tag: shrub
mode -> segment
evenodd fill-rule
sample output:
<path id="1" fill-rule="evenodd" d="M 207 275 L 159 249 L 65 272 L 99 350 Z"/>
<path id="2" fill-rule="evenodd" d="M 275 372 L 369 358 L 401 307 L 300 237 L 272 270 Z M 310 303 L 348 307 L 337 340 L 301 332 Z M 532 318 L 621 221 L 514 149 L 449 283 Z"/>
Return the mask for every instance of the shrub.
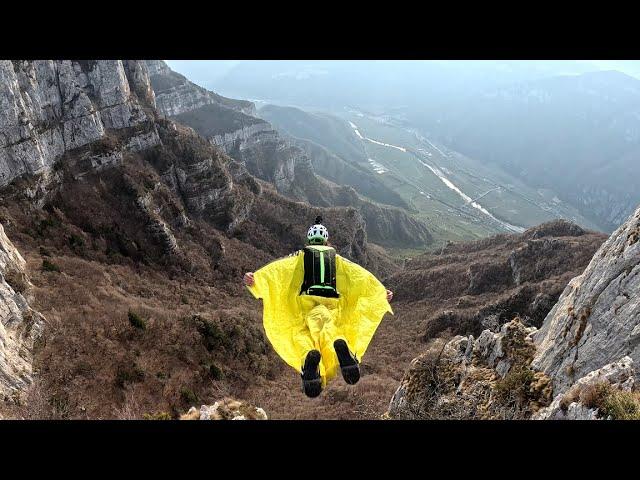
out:
<path id="1" fill-rule="evenodd" d="M 183 402 L 187 403 L 188 404 L 192 404 L 197 403 L 199 399 L 195 392 L 194 393 L 191 389 L 185 388 L 184 388 L 180 390 L 180 396 Z"/>
<path id="2" fill-rule="evenodd" d="M 42 269 L 43 271 L 54 272 L 61 272 L 60 267 L 56 264 L 52 262 L 47 259 L 44 259 L 42 263 Z"/>
<path id="3" fill-rule="evenodd" d="M 210 377 L 214 380 L 220 380 L 224 377 L 222 370 L 216 365 L 212 363 L 213 364 L 210 364 L 208 369 Z"/>
<path id="4" fill-rule="evenodd" d="M 59 226 L 59 222 L 54 218 L 50 217 L 42 220 L 36 224 L 35 229 L 36 234 L 41 237 L 44 237 L 48 230 L 48 229 L 53 228 Z"/>
<path id="5" fill-rule="evenodd" d="M 84 247 L 85 243 L 83 238 L 75 234 L 71 234 L 68 238 L 69 245 L 73 248 L 80 248 Z"/>
<path id="6" fill-rule="evenodd" d="M 193 317 L 196 322 L 197 329 L 203 339 L 204 344 L 207 350 L 211 351 L 220 346 L 224 346 L 227 340 L 225 335 L 221 328 L 217 324 L 212 321 L 203 319 L 197 315 Z"/>
<path id="7" fill-rule="evenodd" d="M 504 378 L 497 381 L 494 388 L 494 392 L 497 400 L 506 401 L 515 401 L 519 404 L 525 403 L 527 399 L 531 384 L 534 379 L 534 372 L 529 368 L 521 366 L 517 366 L 510 369 Z"/>
<path id="8" fill-rule="evenodd" d="M 49 404 L 51 408 L 52 412 L 53 418 L 57 418 L 64 419 L 68 418 L 70 414 L 70 403 L 68 395 L 65 393 L 56 393 L 49 398 Z"/>
<path id="9" fill-rule="evenodd" d="M 569 390 L 563 397 L 560 405 L 562 409 L 566 411 L 571 403 L 575 402 L 579 402 L 588 408 L 594 409 L 598 409 L 598 416 L 602 418 L 610 418 L 616 420 L 640 420 L 640 393 L 628 392 L 616 389 L 606 382 L 600 382 L 598 383 L 582 386 L 578 385 Z"/>
<path id="10" fill-rule="evenodd" d="M 636 393 L 615 390 L 610 392 L 605 399 L 602 409 L 603 416 L 611 416 L 612 419 L 621 420 L 640 420 L 640 395 Z"/>
<path id="11" fill-rule="evenodd" d="M 28 287 L 28 280 L 25 274 L 15 268 L 8 267 L 4 274 L 5 281 L 12 287 L 14 291 L 21 293 L 25 292 Z"/>
<path id="12" fill-rule="evenodd" d="M 139 315 L 135 312 L 131 310 L 129 310 L 128 314 L 128 318 L 130 325 L 137 329 L 142 330 L 146 330 L 147 326 L 147 324 L 145 320 Z"/>
<path id="13" fill-rule="evenodd" d="M 116 373 L 116 377 L 115 381 L 116 385 L 122 388 L 129 383 L 134 383 L 142 381 L 144 378 L 144 373 L 135 363 L 130 365 L 125 365 L 119 366 Z"/>
<path id="14" fill-rule="evenodd" d="M 160 412 L 156 413 L 150 413 L 152 414 L 147 413 L 143 414 L 143 419 L 146 420 L 171 420 L 173 419 L 171 415 L 169 413 L 165 412 Z"/>

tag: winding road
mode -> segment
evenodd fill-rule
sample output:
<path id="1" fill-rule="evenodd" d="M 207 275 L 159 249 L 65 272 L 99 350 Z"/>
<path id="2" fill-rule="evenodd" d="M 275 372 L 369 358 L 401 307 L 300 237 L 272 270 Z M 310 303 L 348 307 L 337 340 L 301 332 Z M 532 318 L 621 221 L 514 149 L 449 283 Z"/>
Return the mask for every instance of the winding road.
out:
<path id="1" fill-rule="evenodd" d="M 470 197 L 466 194 L 447 177 L 441 169 L 424 161 L 414 152 L 404 147 L 389 144 L 372 139 L 362 135 L 358 127 L 353 122 L 349 121 L 350 125 L 361 140 L 365 140 L 375 144 L 399 150 L 403 152 L 408 153 L 415 157 L 421 164 L 427 168 L 444 183 L 447 187 L 455 192 L 464 200 L 466 204 L 470 205 L 508 230 L 513 232 L 520 233 L 524 232 L 525 228 L 511 224 L 505 221 L 498 219 L 479 203 L 476 200 L 480 199 L 483 195 L 475 200 Z M 429 146 L 445 158 L 447 155 L 434 145 L 429 140 L 425 139 Z"/>

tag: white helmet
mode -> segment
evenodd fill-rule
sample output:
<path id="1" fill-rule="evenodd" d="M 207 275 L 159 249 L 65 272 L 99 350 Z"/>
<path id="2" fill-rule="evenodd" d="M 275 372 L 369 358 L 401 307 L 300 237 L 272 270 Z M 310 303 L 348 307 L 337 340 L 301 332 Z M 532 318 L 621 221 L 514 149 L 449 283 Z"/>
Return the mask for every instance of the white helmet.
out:
<path id="1" fill-rule="evenodd" d="M 325 244 L 329 237 L 328 231 L 326 227 L 321 224 L 322 219 L 319 215 L 315 220 L 315 224 L 311 226 L 308 230 L 307 235 L 307 239 L 309 244 Z"/>

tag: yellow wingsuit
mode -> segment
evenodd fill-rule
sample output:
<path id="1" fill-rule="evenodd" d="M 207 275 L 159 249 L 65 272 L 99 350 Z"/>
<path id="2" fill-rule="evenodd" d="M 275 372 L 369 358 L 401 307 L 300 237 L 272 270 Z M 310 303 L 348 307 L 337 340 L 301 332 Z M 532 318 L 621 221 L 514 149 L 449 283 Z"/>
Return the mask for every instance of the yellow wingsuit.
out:
<path id="1" fill-rule="evenodd" d="M 339 364 L 332 342 L 339 338 L 345 339 L 351 351 L 360 360 L 364 354 L 386 311 L 394 314 L 386 297 L 386 289 L 374 275 L 360 266 L 336 254 L 336 285 L 341 298 L 328 298 L 312 295 L 299 295 L 304 276 L 304 254 L 301 250 L 290 256 L 271 262 L 254 273 L 254 284 L 248 288 L 255 298 L 263 300 L 263 321 L 266 334 L 274 349 L 285 362 L 299 372 L 309 351 L 315 348 L 321 352 L 320 372 L 323 386 L 336 375 Z"/>

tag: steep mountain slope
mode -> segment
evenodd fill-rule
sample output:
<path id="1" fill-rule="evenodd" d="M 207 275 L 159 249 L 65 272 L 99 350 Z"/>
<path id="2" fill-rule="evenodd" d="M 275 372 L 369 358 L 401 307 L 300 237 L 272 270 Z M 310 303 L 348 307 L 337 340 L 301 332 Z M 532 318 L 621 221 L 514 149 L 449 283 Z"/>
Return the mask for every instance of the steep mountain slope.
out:
<path id="1" fill-rule="evenodd" d="M 258 308 L 240 283 L 241 274 L 298 248 L 309 221 L 319 214 L 330 220 L 333 242 L 339 252 L 384 277 L 396 267 L 378 247 L 368 245 L 364 219 L 354 208 L 317 208 L 282 197 L 268 183 L 255 179 L 240 165 L 187 127 L 160 118 L 153 105 L 153 95 L 143 61 L 31 61 L 1 64 L 8 81 L 0 85 L 3 104 L 15 105 L 13 116 L 5 114 L 4 138 L 22 138 L 2 149 L 0 169 L 14 177 L 0 192 L 0 216 L 6 232 L 26 261 L 25 269 L 33 284 L 31 305 L 48 320 L 34 354 L 35 381 L 18 404 L 2 404 L 12 415 L 33 418 L 107 418 L 158 413 L 157 409 L 176 415 L 199 398 L 214 399 L 223 390 L 238 396 L 258 378 L 271 383 L 285 371 L 269 348 L 261 330 Z M 2 242 L 7 261 L 0 254 L 7 311 L 2 317 L 3 337 L 3 375 L 24 390 L 30 382 L 30 344 L 39 327 L 38 318 L 18 292 L 22 269 L 7 269 L 20 260 L 7 240 Z M 62 138 L 55 151 L 43 148 L 48 138 Z M 112 93 L 122 103 L 104 102 Z"/>
<path id="2" fill-rule="evenodd" d="M 474 242 L 448 245 L 440 251 L 418 256 L 406 261 L 403 269 L 390 277 L 386 282 L 393 289 L 404 319 L 424 323 L 424 338 L 428 340 L 443 333 L 478 335 L 484 328 L 497 327 L 519 315 L 526 325 L 539 327 L 545 316 L 555 303 L 569 280 L 581 271 L 607 236 L 597 233 L 585 231 L 576 225 L 563 221 L 556 221 L 532 228 L 519 235 L 499 235 Z"/>
<path id="3" fill-rule="evenodd" d="M 571 203 L 585 215 L 610 231 L 623 222 L 640 200 L 640 195 L 632 180 L 640 175 L 640 131 L 637 126 L 640 115 L 640 80 L 615 71 L 549 78 L 488 91 L 461 99 L 444 110 L 436 118 L 420 119 L 416 116 L 412 121 L 452 148 L 487 163 L 496 163 L 535 187 L 550 188 L 556 191 L 561 200 Z"/>
<path id="4" fill-rule="evenodd" d="M 424 353 L 414 360 L 391 400 L 388 415 L 393 418 L 515 418 L 554 419 L 640 419 L 640 393 L 636 379 L 638 375 L 638 324 L 640 309 L 637 299 L 640 292 L 638 277 L 640 261 L 640 207 L 634 214 L 600 247 L 583 273 L 570 281 L 552 310 L 547 314 L 540 329 L 523 325 L 524 317 L 516 318 L 500 327 L 485 330 L 478 336 L 457 336 L 447 343 L 434 344 Z"/>
<path id="5" fill-rule="evenodd" d="M 43 319 L 39 313 L 30 308 L 25 297 L 29 297 L 33 286 L 29 280 L 25 267 L 25 261 L 8 238 L 0 224 L 0 297 L 1 301 L 0 314 L 0 400 L 7 401 L 15 401 L 23 389 L 32 382 L 32 348 L 42 329 Z"/>
<path id="6" fill-rule="evenodd" d="M 333 152 L 338 156 L 351 163 L 362 163 L 367 161 L 367 155 L 361 143 L 344 120 L 325 113 L 316 112 L 312 113 L 293 107 L 286 107 L 274 105 L 265 105 L 259 109 L 259 115 L 269 121 L 280 130 L 294 137 L 307 139 Z"/>
<path id="7" fill-rule="evenodd" d="M 402 197 L 378 178 L 379 174 L 372 169 L 364 147 L 349 125 L 342 119 L 325 114 L 312 114 L 293 107 L 280 107 L 268 105 L 260 109 L 259 114 L 269 120 L 294 144 L 303 150 L 311 160 L 314 171 L 319 175 L 339 185 L 349 185 L 361 194 L 378 202 L 414 211 Z"/>
<path id="8" fill-rule="evenodd" d="M 233 158 L 244 164 L 250 173 L 275 185 L 279 192 L 295 200 L 304 201 L 320 206 L 366 206 L 363 210 L 371 240 L 383 245 L 424 246 L 432 242 L 426 226 L 402 210 L 382 205 L 377 205 L 359 196 L 348 186 L 337 185 L 316 175 L 311 160 L 305 151 L 282 137 L 265 121 L 247 114 L 245 103 L 238 101 L 243 108 L 229 107 L 230 100 L 216 95 L 206 96 L 202 89 L 172 71 L 162 61 L 147 61 L 151 72 L 150 78 L 156 95 L 159 108 L 162 113 L 194 129 Z M 375 223 L 396 224 L 393 228 L 375 228 Z M 387 197 L 399 200 L 392 192 L 388 192 Z M 377 201 L 385 196 L 378 195 Z"/>

